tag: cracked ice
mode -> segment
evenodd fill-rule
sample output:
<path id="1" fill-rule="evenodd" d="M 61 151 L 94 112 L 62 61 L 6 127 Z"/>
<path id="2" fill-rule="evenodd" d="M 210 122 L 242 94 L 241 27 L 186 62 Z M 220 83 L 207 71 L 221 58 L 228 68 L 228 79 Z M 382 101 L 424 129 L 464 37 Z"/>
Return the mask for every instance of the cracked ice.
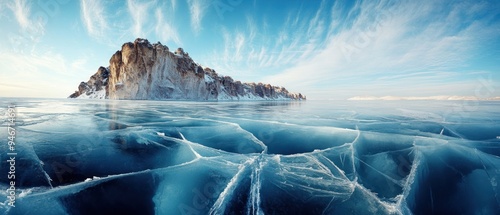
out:
<path id="1" fill-rule="evenodd" d="M 479 102 L 475 112 L 461 110 L 453 111 L 457 104 L 450 102 L 413 102 L 411 107 L 399 108 L 409 103 L 380 101 L 368 102 L 347 101 L 343 102 L 213 102 L 60 100 L 28 99 L 16 99 L 2 102 L 2 108 L 13 102 L 17 107 L 16 208 L 7 204 L 8 177 L 0 177 L 0 213 L 5 214 L 458 214 L 500 214 L 500 190 L 498 183 L 500 176 L 500 111 L 496 102 Z M 7 144 L 2 144 L 1 175 L 7 176 L 8 168 L 5 155 Z M 5 141 L 8 135 L 2 131 L 0 138 Z"/>

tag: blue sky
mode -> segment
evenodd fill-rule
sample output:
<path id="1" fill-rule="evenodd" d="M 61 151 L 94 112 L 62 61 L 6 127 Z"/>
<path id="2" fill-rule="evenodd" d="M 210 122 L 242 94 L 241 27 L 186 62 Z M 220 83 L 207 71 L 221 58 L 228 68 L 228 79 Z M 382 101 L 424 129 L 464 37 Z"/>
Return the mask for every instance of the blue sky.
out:
<path id="1" fill-rule="evenodd" d="M 344 99 L 356 96 L 427 96 L 448 95 L 486 97 L 500 97 L 500 1 L 330 1 L 198 0 L 145 1 L 55 0 L 39 1 L 17 0 L 0 0 L 0 48 L 0 97 L 66 97 L 76 89 L 80 81 L 86 81 L 101 66 L 108 66 L 111 55 L 125 43 L 138 37 L 146 38 L 151 42 L 159 41 L 173 49 L 183 47 L 196 62 L 216 70 L 220 74 L 227 75 L 244 82 L 261 82 L 284 86 L 291 91 L 304 93 L 310 99 Z"/>

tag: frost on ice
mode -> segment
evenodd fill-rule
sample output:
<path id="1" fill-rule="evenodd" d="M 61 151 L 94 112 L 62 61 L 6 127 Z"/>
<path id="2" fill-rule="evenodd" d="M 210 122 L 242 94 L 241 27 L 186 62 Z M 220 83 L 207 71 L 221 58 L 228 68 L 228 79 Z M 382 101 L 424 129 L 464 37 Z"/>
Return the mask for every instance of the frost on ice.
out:
<path id="1" fill-rule="evenodd" d="M 500 214 L 500 163 L 499 126 L 500 113 L 495 103 L 480 103 L 478 112 L 449 113 L 452 103 L 433 103 L 402 110 L 397 102 L 359 103 L 352 101 L 344 103 L 298 102 L 242 102 L 238 103 L 72 100 L 15 100 L 19 112 L 17 146 L 18 158 L 16 178 L 18 196 L 15 208 L 9 207 L 6 202 L 8 183 L 6 177 L 0 177 L 0 214 Z M 2 158 L 1 175 L 7 175 L 5 162 Z M 1 144 L 3 153 L 7 144 Z M 3 131 L 0 138 L 7 139 Z"/>

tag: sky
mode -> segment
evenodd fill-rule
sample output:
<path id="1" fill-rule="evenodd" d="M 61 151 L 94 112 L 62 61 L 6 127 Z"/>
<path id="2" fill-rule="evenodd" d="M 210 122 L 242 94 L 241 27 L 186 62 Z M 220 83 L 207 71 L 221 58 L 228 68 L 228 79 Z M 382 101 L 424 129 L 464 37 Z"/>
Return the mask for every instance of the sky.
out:
<path id="1" fill-rule="evenodd" d="M 75 91 L 80 81 L 86 81 L 102 66 L 108 66 L 110 57 L 126 42 L 130 42 L 138 38 L 145 38 L 152 42 L 160 42 L 173 50 L 181 46 L 199 64 L 215 69 L 219 74 L 228 75 L 243 82 L 260 82 L 285 87 L 290 91 L 303 93 L 310 99 L 344 99 L 367 96 L 375 97 L 388 96 L 402 97 L 461 96 L 483 98 L 500 97 L 500 1 L 458 0 L 345 1 L 319 0 L 167 0 L 145 1 L 123 0 L 51 0 L 41 1 L 19 0 L 0 0 L 0 66 L 0 97 L 32 97 L 65 98 Z"/>

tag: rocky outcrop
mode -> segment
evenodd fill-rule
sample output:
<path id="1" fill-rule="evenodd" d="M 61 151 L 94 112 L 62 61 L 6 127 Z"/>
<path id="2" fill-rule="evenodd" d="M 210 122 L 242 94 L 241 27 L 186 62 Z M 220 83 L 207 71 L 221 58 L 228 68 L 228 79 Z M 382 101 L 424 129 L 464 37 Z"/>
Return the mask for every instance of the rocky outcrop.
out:
<path id="1" fill-rule="evenodd" d="M 285 88 L 259 83 L 243 83 L 234 80 L 228 76 L 220 76 L 214 69 L 205 68 L 194 62 L 182 48 L 178 48 L 174 53 L 170 52 L 168 47 L 158 43 L 150 44 L 146 39 L 135 39 L 134 43 L 130 42 L 123 44 L 122 48 L 111 57 L 108 68 L 100 67 L 88 82 L 81 82 L 77 91 L 68 97 L 73 98 L 127 99 L 165 100 L 169 99 L 180 100 L 303 100 L 307 98 L 301 94 L 290 93 Z"/>
<path id="2" fill-rule="evenodd" d="M 107 94 L 106 93 L 106 89 L 108 85 L 109 74 L 109 70 L 108 68 L 100 67 L 96 73 L 89 78 L 91 79 L 87 82 L 81 82 L 79 86 L 78 85 L 78 90 L 69 96 L 69 98 L 85 97 L 90 98 L 97 98 L 101 99 L 106 98 Z"/>

